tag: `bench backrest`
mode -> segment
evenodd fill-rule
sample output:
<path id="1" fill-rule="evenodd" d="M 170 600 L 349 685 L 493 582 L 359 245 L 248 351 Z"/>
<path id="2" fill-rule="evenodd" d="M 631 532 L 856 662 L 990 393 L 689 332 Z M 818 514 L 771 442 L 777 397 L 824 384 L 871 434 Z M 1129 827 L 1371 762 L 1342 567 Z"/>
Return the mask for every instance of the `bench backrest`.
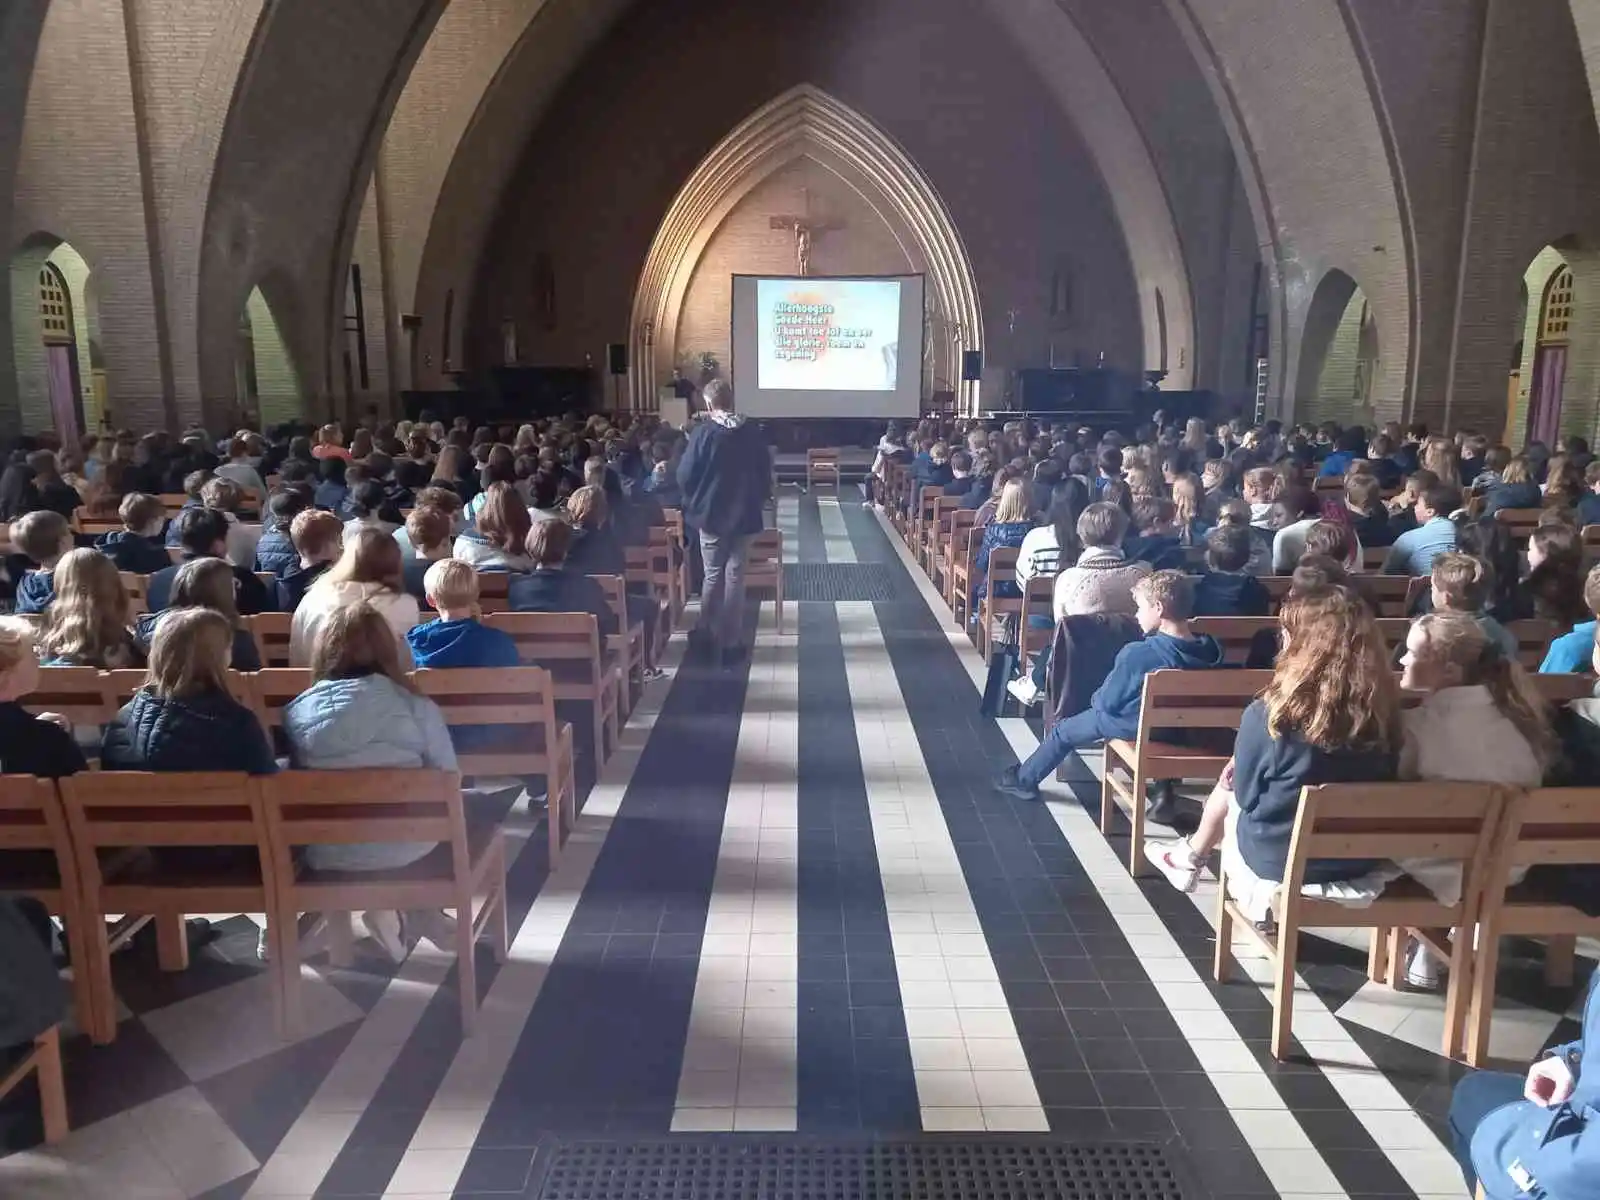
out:
<path id="1" fill-rule="evenodd" d="M 1510 867 L 1546 864 L 1600 864 L 1600 788 L 1542 788 L 1513 793 L 1508 802 L 1504 831 L 1497 845 L 1499 862 L 1508 870 L 1496 869 L 1492 879 L 1504 879 Z"/>
<path id="2" fill-rule="evenodd" d="M 424 669 L 413 672 L 411 678 L 421 692 L 438 705 L 448 726 L 493 727 L 512 736 L 474 750 L 475 743 L 456 753 L 463 774 L 543 774 L 557 743 L 556 701 L 550 673 L 541 667 Z"/>
<path id="3" fill-rule="evenodd" d="M 293 614 L 272 612 L 242 617 L 245 626 L 256 643 L 263 667 L 288 667 Z"/>
<path id="4" fill-rule="evenodd" d="M 467 843 L 459 772 L 413 769 L 289 771 L 262 778 L 266 834 L 275 862 L 289 862 L 295 846 L 373 843 L 447 842 L 452 845 L 458 873 L 466 874 Z"/>
<path id="5" fill-rule="evenodd" d="M 597 622 L 593 615 L 586 613 L 536 613 L 506 612 L 486 615 L 486 624 L 507 633 L 516 643 L 520 660 L 525 665 L 545 667 L 560 679 L 580 675 L 590 684 L 599 685 L 602 662 Z"/>
<path id="6" fill-rule="evenodd" d="M 1271 680 L 1271 671 L 1220 668 L 1195 670 L 1159 669 L 1145 676 L 1142 693 L 1139 736 L 1140 740 L 1161 729 L 1237 729 L 1244 710 Z"/>

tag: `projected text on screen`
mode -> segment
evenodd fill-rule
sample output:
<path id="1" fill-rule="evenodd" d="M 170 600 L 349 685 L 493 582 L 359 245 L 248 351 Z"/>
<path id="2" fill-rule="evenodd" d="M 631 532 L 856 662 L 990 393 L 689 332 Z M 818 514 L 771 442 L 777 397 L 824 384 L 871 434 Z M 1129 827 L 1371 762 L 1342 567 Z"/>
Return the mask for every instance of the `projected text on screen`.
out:
<path id="1" fill-rule="evenodd" d="M 894 391 L 898 383 L 898 350 L 902 284 L 897 280 L 861 280 L 763 279 L 757 286 L 758 382 L 759 388 L 804 391 Z"/>

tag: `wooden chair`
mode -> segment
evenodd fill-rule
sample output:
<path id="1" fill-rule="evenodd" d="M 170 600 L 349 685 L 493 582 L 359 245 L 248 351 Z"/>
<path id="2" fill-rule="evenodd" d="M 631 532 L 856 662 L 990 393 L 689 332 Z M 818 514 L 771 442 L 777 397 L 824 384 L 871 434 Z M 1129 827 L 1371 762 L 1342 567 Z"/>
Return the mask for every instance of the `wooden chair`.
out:
<path id="1" fill-rule="evenodd" d="M 1362 561 L 1365 572 L 1380 572 L 1392 547 L 1386 546 L 1363 546 Z"/>
<path id="2" fill-rule="evenodd" d="M 541 777 L 545 782 L 548 810 L 549 860 L 554 863 L 577 817 L 573 726 L 557 720 L 554 687 L 548 670 L 535 667 L 418 670 L 410 674 L 420 691 L 439 706 L 448 725 L 493 729 L 498 736 L 491 739 L 478 738 L 457 753 L 460 773 L 466 778 Z"/>
<path id="3" fill-rule="evenodd" d="M 678 578 L 678 594 L 686 602 L 691 589 L 690 568 L 688 550 L 687 528 L 682 510 L 675 508 L 662 508 L 670 540 L 673 548 Z"/>
<path id="4" fill-rule="evenodd" d="M 1233 962 L 1232 939 L 1235 927 L 1249 936 L 1272 959 L 1274 988 L 1271 1050 L 1280 1061 L 1288 1055 L 1299 938 L 1306 928 L 1372 928 L 1375 932 L 1369 971 L 1377 974 L 1383 952 L 1377 931 L 1404 929 L 1459 931 L 1446 953 L 1450 961 L 1443 1054 L 1453 1057 L 1467 1001 L 1474 926 L 1478 920 L 1479 894 L 1503 814 L 1503 792 L 1493 786 L 1456 783 L 1362 783 L 1303 788 L 1283 883 L 1274 900 L 1275 930 L 1260 930 L 1228 895 L 1225 865 L 1219 885 L 1214 977 L 1223 983 Z M 1308 863 L 1314 860 L 1426 858 L 1459 862 L 1465 872 L 1462 896 L 1454 905 L 1445 905 L 1414 880 L 1398 879 L 1369 905 L 1357 908 L 1302 894 Z M 1391 977 L 1398 968 L 1399 953 L 1391 953 L 1386 967 Z"/>
<path id="5" fill-rule="evenodd" d="M 751 542 L 746 556 L 745 573 L 746 590 L 762 594 L 771 593 L 775 607 L 777 631 L 783 634 L 785 614 L 783 553 L 783 536 L 780 530 L 768 529 L 755 535 Z"/>
<path id="6" fill-rule="evenodd" d="M 1269 595 L 1274 613 L 1278 610 L 1287 596 L 1292 586 L 1292 576 L 1262 576 L 1258 578 Z"/>
<path id="7" fill-rule="evenodd" d="M 242 618 L 244 625 L 256 642 L 261 663 L 268 668 L 288 667 L 292 620 L 293 615 L 288 613 L 263 613 Z"/>
<path id="8" fill-rule="evenodd" d="M 246 689 L 247 703 L 255 712 L 263 727 L 269 733 L 283 726 L 283 711 L 290 702 L 311 686 L 312 678 L 309 668 L 272 667 L 255 672 L 237 675 L 242 689 Z"/>
<path id="9" fill-rule="evenodd" d="M 1539 619 L 1528 619 L 1508 622 L 1505 627 L 1517 640 L 1517 660 L 1528 670 L 1536 672 L 1543 661 L 1552 642 L 1559 632 L 1554 621 Z"/>
<path id="10" fill-rule="evenodd" d="M 933 519 L 936 501 L 944 496 L 944 489 L 937 485 L 923 486 L 919 492 L 915 491 L 916 486 L 913 481 L 912 486 L 915 497 L 910 525 L 905 532 L 905 539 L 914 556 L 922 541 L 925 526 Z"/>
<path id="11" fill-rule="evenodd" d="M 62 920 L 73 963 L 88 961 L 89 950 L 85 943 L 87 928 L 81 911 L 82 891 L 64 810 L 54 782 L 29 776 L 0 775 L 0 894 L 32 898 Z M 77 1026 L 98 1043 L 111 1040 L 115 1016 L 102 1010 L 102 1000 L 93 989 L 94 977 L 90 971 L 75 971 L 72 979 Z"/>
<path id="12" fill-rule="evenodd" d="M 1547 982 L 1570 985 L 1576 937 L 1600 935 L 1600 918 L 1588 916 L 1531 882 L 1506 886 L 1512 869 L 1546 865 L 1600 866 L 1600 788 L 1545 788 L 1510 793 L 1504 823 L 1482 881 L 1483 887 L 1476 952 L 1472 957 L 1470 994 L 1464 1036 L 1466 1061 L 1480 1067 L 1487 1057 L 1490 1026 L 1493 1015 L 1500 939 L 1509 935 L 1545 940 Z"/>
<path id="13" fill-rule="evenodd" d="M 1220 731 L 1237 731 L 1244 711 L 1271 679 L 1271 672 L 1227 669 L 1195 670 L 1162 669 L 1145 675 L 1138 729 L 1134 740 L 1112 739 L 1105 742 L 1101 818 L 1102 833 L 1112 833 L 1114 812 L 1119 804 L 1126 809 L 1130 821 L 1129 872 L 1136 877 L 1147 870 L 1143 849 L 1145 826 L 1145 790 L 1147 782 L 1188 779 L 1217 780 L 1232 754 L 1232 736 Z M 1182 741 L 1160 735 L 1173 729 L 1186 735 Z"/>
<path id="14" fill-rule="evenodd" d="M 1349 583 L 1353 590 L 1364 597 L 1372 607 L 1376 617 L 1402 618 L 1408 616 L 1412 605 L 1431 585 L 1430 578 L 1423 576 L 1415 577 L 1362 573 L 1349 575 Z"/>
<path id="15" fill-rule="evenodd" d="M 5 1075 L 0 1076 L 0 1100 L 14 1090 L 31 1074 L 35 1076 L 41 1102 L 43 1132 L 45 1144 L 57 1144 L 68 1136 L 70 1129 L 65 1083 L 60 1050 L 60 1028 L 53 1026 L 34 1038 L 31 1049 L 16 1062 Z"/>
<path id="16" fill-rule="evenodd" d="M 941 543 L 947 533 L 952 515 L 959 507 L 962 498 L 952 495 L 942 495 L 934 499 L 929 519 L 923 526 L 920 543 L 914 548 L 917 560 L 930 577 L 934 576 Z"/>
<path id="17" fill-rule="evenodd" d="M 169 518 L 174 516 L 183 509 L 189 498 L 186 493 L 163 493 L 158 496 L 167 511 Z"/>
<path id="18" fill-rule="evenodd" d="M 1543 508 L 1503 508 L 1494 512 L 1494 519 L 1498 524 L 1507 527 L 1513 540 L 1519 544 L 1525 543 L 1531 536 L 1544 512 Z"/>
<path id="19" fill-rule="evenodd" d="M 522 664 L 546 668 L 551 673 L 557 701 L 587 705 L 596 771 L 604 764 L 619 736 L 620 694 L 623 684 L 620 667 L 609 665 L 601 650 L 597 622 L 591 614 L 558 614 L 514 612 L 488 615 L 486 623 L 509 634 L 517 644 Z"/>
<path id="20" fill-rule="evenodd" d="M 641 683 L 650 664 L 646 661 L 644 623 L 629 621 L 625 581 L 621 576 L 607 575 L 591 576 L 605 593 L 608 607 L 617 620 L 619 632 L 615 637 L 616 653 L 611 645 L 606 645 L 607 657 L 620 662 L 630 686 L 624 692 L 624 721 L 631 710 L 633 685 Z"/>
<path id="21" fill-rule="evenodd" d="M 1028 675 L 1030 655 L 1041 653 L 1052 645 L 1055 632 L 1055 622 L 1052 618 L 1054 589 L 1056 578 L 1054 574 L 1042 574 L 1031 577 L 1023 588 L 1018 620 L 1018 642 L 1019 676 Z M 1033 628 L 1032 619 L 1037 615 L 1050 619 L 1048 626 Z"/>
<path id="22" fill-rule="evenodd" d="M 1195 632 L 1214 637 L 1222 646 L 1225 663 L 1232 666 L 1244 666 L 1257 633 L 1263 630 L 1275 631 L 1281 628 L 1279 617 L 1229 616 L 1196 617 L 1191 624 Z"/>
<path id="23" fill-rule="evenodd" d="M 687 603 L 687 576 L 678 567 L 678 549 L 670 529 L 665 526 L 652 526 L 649 530 L 649 548 L 653 580 L 665 590 L 670 616 L 668 632 L 677 627 Z"/>
<path id="24" fill-rule="evenodd" d="M 981 543 L 983 531 L 974 525 L 968 525 L 963 531 L 960 539 L 953 542 L 949 598 L 954 622 L 958 628 L 965 630 L 970 622 L 970 599 L 972 591 L 972 577 L 977 553 Z"/>
<path id="25" fill-rule="evenodd" d="M 281 961 L 281 943 L 295 941 L 276 924 L 271 866 L 258 781 L 242 773 L 96 772 L 67 776 L 58 782 L 82 888 L 83 958 L 74 957 L 74 970 L 89 974 L 98 1009 L 95 1041 L 110 1041 L 115 1035 L 110 958 L 111 942 L 104 916 L 150 916 L 156 925 L 158 958 L 162 970 L 178 971 L 189 965 L 184 916 L 189 913 L 236 912 L 269 914 L 268 935 L 274 963 Z M 176 863 L 162 860 L 161 848 L 249 850 L 217 862 Z M 275 974 L 273 988 L 274 1004 L 281 1004 L 281 986 Z M 129 853 L 157 847 L 152 853 Z"/>
<path id="26" fill-rule="evenodd" d="M 121 530 L 123 526 L 119 517 L 98 517 L 91 515 L 91 511 L 85 507 L 79 507 L 75 511 L 70 524 L 75 532 L 96 537 L 105 534 Z"/>
<path id="27" fill-rule="evenodd" d="M 1573 700 L 1590 698 L 1596 685 L 1594 677 L 1585 673 L 1531 673 L 1529 678 L 1544 700 L 1553 707 L 1560 707 Z"/>
<path id="28" fill-rule="evenodd" d="M 980 599 L 977 638 L 980 653 L 986 664 L 990 659 L 993 647 L 993 626 L 998 619 L 1020 617 L 1022 602 L 1021 595 L 1012 597 L 996 596 L 996 582 L 1009 582 L 1014 585 L 1019 550 L 1014 547 L 997 547 L 991 550 L 987 566 L 985 595 Z"/>
<path id="29" fill-rule="evenodd" d="M 806 456 L 806 481 L 808 489 L 813 486 L 823 477 L 831 477 L 837 493 L 841 486 L 840 451 L 836 448 L 808 448 Z"/>
<path id="30" fill-rule="evenodd" d="M 67 718 L 74 727 L 99 727 L 110 721 L 119 707 L 109 689 L 109 682 L 104 673 L 93 667 L 41 667 L 35 691 L 21 698 L 21 703 L 32 713 L 53 712 Z"/>
<path id="31" fill-rule="evenodd" d="M 512 576 L 508 571 L 477 571 L 480 607 L 483 614 L 509 611 L 509 587 Z"/>
<path id="32" fill-rule="evenodd" d="M 955 567 L 959 555 L 967 553 L 970 533 L 976 519 L 976 510 L 957 508 L 950 513 L 948 527 L 941 532 L 933 566 L 934 580 L 948 605 L 954 605 Z"/>
<path id="33" fill-rule="evenodd" d="M 458 773 L 418 769 L 285 772 L 261 779 L 269 859 L 274 867 L 273 905 L 268 928 L 296 929 L 298 912 L 347 913 L 364 910 L 454 909 L 457 916 L 456 961 L 463 1033 L 471 1033 L 477 1017 L 476 939 L 489 933 L 497 959 L 504 962 L 510 945 L 505 895 L 505 857 L 503 835 L 497 826 L 467 824 Z M 425 857 L 401 868 L 370 871 L 317 870 L 295 865 L 297 847 L 379 843 L 430 843 L 437 844 Z M 285 935 L 273 946 L 273 970 L 281 981 L 284 1035 L 293 1037 L 303 1025 L 297 938 Z"/>

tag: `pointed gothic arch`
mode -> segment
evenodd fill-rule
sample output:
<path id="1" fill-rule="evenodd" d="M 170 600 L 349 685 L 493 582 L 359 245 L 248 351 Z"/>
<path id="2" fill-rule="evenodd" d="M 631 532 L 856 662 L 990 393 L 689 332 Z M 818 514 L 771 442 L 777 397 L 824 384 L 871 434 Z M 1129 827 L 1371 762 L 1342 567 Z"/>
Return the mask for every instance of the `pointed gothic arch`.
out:
<path id="1" fill-rule="evenodd" d="M 808 156 L 836 174 L 869 202 L 895 234 L 916 270 L 926 274 L 930 341 L 928 364 L 935 378 L 959 379 L 961 350 L 983 346 L 983 318 L 972 264 L 952 217 L 932 183 L 900 145 L 869 119 L 816 87 L 803 84 L 774 99 L 736 127 L 701 162 L 672 203 L 650 247 L 635 294 L 630 325 L 630 400 L 634 408 L 654 407 L 655 387 L 669 378 L 684 297 L 700 257 L 722 221 L 758 185 L 795 160 Z"/>

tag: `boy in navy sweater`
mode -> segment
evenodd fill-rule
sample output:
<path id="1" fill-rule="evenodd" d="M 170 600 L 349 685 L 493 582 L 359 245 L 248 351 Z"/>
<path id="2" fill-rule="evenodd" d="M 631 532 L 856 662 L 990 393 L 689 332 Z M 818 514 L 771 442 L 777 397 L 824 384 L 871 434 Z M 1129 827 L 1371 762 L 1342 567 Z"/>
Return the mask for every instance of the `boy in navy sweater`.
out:
<path id="1" fill-rule="evenodd" d="M 75 546 L 68 520 L 52 510 L 36 510 L 26 514 L 10 528 L 12 541 L 20 552 L 39 565 L 39 569 L 26 572 L 16 587 L 14 611 L 19 614 L 43 613 L 54 601 L 54 569 L 59 560 Z"/>
<path id="2" fill-rule="evenodd" d="M 1196 580 L 1193 616 L 1201 617 L 1246 616 L 1267 616 L 1271 610 L 1270 596 L 1257 577 L 1245 572 L 1253 551 L 1251 532 L 1242 526 L 1229 525 L 1215 527 L 1207 534 L 1205 555 L 1206 571 Z"/>
<path id="3" fill-rule="evenodd" d="M 158 497 L 141 493 L 130 493 L 123 498 L 119 507 L 119 516 L 125 528 L 102 535 L 95 541 L 95 547 L 115 562 L 119 570 L 140 574 L 153 574 L 171 566 L 171 558 L 161 539 L 166 522 L 165 506 Z"/>
<path id="4" fill-rule="evenodd" d="M 406 634 L 417 668 L 513 667 L 519 665 L 517 646 L 510 635 L 481 623 L 479 604 L 479 587 L 476 569 L 456 559 L 441 559 L 428 567 L 424 580 L 425 597 L 439 615 L 438 619 L 415 627 Z"/>
<path id="5" fill-rule="evenodd" d="M 1193 583 L 1179 571 L 1157 571 L 1134 585 L 1136 617 L 1146 637 L 1121 649 L 1107 678 L 1091 697 L 1089 708 L 1056 724 L 1039 747 L 1021 766 L 1006 768 L 995 784 L 998 791 L 1019 800 L 1039 800 L 1039 786 L 1076 748 L 1113 738 L 1137 737 L 1144 676 L 1157 669 L 1203 669 L 1222 665 L 1223 649 L 1213 637 L 1193 634 L 1190 623 L 1193 613 Z"/>

